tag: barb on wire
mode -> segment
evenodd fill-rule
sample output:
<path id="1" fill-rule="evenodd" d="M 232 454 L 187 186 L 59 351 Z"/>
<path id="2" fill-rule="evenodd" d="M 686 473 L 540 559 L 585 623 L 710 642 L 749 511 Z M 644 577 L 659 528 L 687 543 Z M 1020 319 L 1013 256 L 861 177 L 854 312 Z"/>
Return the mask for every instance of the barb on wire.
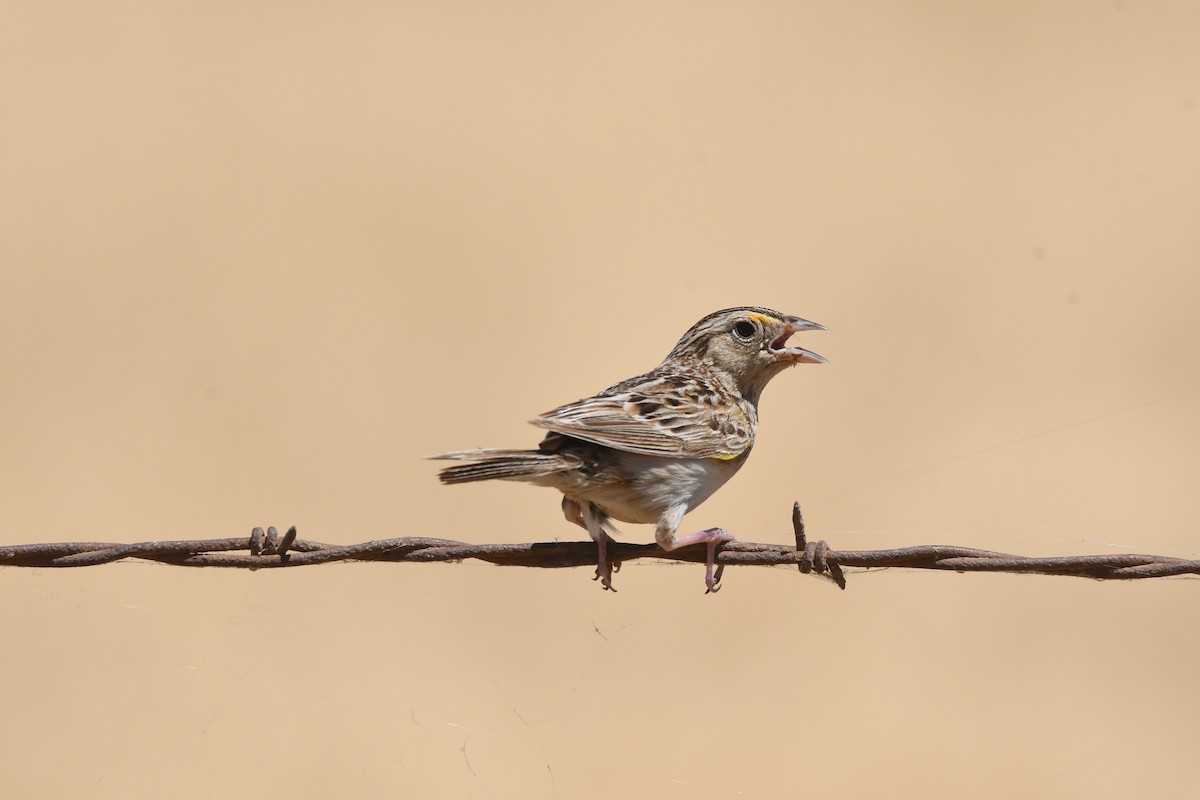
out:
<path id="1" fill-rule="evenodd" d="M 508 544 L 475 544 L 430 537 L 405 537 L 370 541 L 348 545 L 334 545 L 297 538 L 295 526 L 282 535 L 272 526 L 265 531 L 256 527 L 249 537 L 131 543 L 71 542 L 0 546 L 0 566 L 35 567 L 89 567 L 131 558 L 190 567 L 225 567 L 255 569 L 305 566 L 340 561 L 447 562 L 475 559 L 503 566 L 554 568 L 596 565 L 597 552 L 593 542 L 555 542 Z M 721 565 L 797 565 L 801 573 L 815 572 L 845 589 L 844 568 L 902 568 L 984 572 L 1028 573 L 1085 577 L 1107 580 L 1153 578 L 1200 573 L 1200 561 L 1153 555 L 1119 554 L 1036 558 L 941 544 L 883 550 L 835 551 L 824 541 L 809 542 L 798 502 L 793 505 L 792 517 L 796 546 L 731 541 L 721 547 L 716 562 Z M 616 563 L 646 558 L 703 563 L 706 555 L 703 545 L 668 552 L 655 545 L 609 543 L 609 557 Z"/>

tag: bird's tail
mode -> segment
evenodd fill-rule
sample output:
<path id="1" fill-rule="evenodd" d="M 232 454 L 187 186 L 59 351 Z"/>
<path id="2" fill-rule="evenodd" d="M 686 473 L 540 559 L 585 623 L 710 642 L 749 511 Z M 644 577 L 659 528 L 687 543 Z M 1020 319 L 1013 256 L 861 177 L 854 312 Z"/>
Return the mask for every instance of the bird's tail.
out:
<path id="1" fill-rule="evenodd" d="M 452 484 L 494 479 L 509 479 L 533 481 L 578 467 L 580 463 L 577 457 L 566 454 L 549 453 L 532 450 L 479 449 L 446 453 L 429 457 L 438 460 L 452 460 L 472 462 L 448 467 L 439 472 L 438 477 L 444 484 Z"/>

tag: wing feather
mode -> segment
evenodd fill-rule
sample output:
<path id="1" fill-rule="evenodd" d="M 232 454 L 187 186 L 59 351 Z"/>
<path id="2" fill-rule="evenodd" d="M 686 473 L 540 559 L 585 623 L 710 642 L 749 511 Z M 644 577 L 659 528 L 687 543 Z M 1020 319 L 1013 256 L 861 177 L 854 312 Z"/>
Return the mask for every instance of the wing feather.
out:
<path id="1" fill-rule="evenodd" d="M 613 387 L 599 395 L 562 406 L 537 417 L 530 422 L 537 427 L 627 452 L 666 457 L 732 459 L 744 453 L 753 442 L 756 425 L 754 408 L 740 399 L 729 397 L 695 378 L 671 380 L 651 374 Z"/>

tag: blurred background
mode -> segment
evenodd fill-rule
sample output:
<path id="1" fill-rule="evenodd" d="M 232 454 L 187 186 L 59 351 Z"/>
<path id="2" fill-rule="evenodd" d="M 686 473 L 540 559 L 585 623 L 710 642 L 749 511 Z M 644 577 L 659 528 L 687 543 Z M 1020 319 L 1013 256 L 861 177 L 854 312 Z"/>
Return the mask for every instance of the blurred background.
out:
<path id="1" fill-rule="evenodd" d="M 692 322 L 716 308 L 755 303 L 818 321 L 831 331 L 800 338 L 831 362 L 784 372 L 765 393 L 756 452 L 734 481 L 684 521 L 688 529 L 721 525 L 750 541 L 791 542 L 790 503 L 802 500 L 811 533 L 844 550 L 944 543 L 1036 555 L 1143 552 L 1196 558 L 1200 463 L 1200 6 L 1119 1 L 1051 3 L 8 3 L 0 7 L 0 543 L 222 537 L 296 524 L 302 537 L 336 543 L 418 534 L 492 543 L 580 538 L 549 490 L 504 483 L 441 487 L 425 454 L 473 446 L 531 446 L 541 436 L 526 419 L 655 366 Z M 1200 583 L 1186 578 L 1118 584 L 1063 578 L 894 571 L 850 574 L 847 592 L 787 568 L 730 568 L 721 594 L 706 597 L 699 565 L 630 563 L 605 594 L 587 569 L 543 571 L 462 565 L 341 565 L 253 574 L 126 562 L 87 570 L 0 570 L 0 678 L 9 689 L 0 736 L 0 787 L 7 796 L 793 797 L 800 790 L 855 796 L 1181 797 L 1200 733 Z M 626 540 L 652 542 L 650 527 L 626 526 Z"/>

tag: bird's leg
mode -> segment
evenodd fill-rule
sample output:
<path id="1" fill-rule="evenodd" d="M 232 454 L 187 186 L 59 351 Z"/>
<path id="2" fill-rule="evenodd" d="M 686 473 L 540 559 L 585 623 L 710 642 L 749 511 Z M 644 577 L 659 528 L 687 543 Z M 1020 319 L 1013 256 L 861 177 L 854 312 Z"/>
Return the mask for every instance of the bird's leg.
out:
<path id="1" fill-rule="evenodd" d="M 586 501 L 581 504 L 564 497 L 563 506 L 564 514 L 570 520 L 586 528 L 597 545 L 598 553 L 596 579 L 601 580 L 603 590 L 617 591 L 612 587 L 613 564 L 607 559 L 607 544 L 613 541 L 604 528 L 605 514 Z"/>
<path id="2" fill-rule="evenodd" d="M 706 594 L 718 591 L 724 565 L 715 566 L 716 551 L 719 545 L 737 540 L 732 534 L 722 528 L 712 528 L 692 533 L 680 535 L 676 530 L 686 510 L 686 506 L 673 506 L 663 514 L 656 527 L 656 541 L 664 550 L 673 551 L 679 548 L 704 542 L 707 546 L 706 567 Z"/>
<path id="3" fill-rule="evenodd" d="M 564 496 L 562 503 L 562 508 L 566 519 L 571 522 L 578 525 L 588 531 L 588 526 L 583 517 L 580 505 L 578 502 Z M 605 530 L 603 540 L 597 540 L 599 545 L 601 541 L 605 544 L 615 541 Z M 611 571 L 615 573 L 620 572 L 621 566 L 621 562 L 618 561 L 611 564 Z M 598 569 L 596 578 L 600 578 Z"/>
<path id="4" fill-rule="evenodd" d="M 707 544 L 706 565 L 706 593 L 719 591 L 724 565 L 715 565 L 716 552 L 719 545 L 729 542 L 737 541 L 734 535 L 722 528 L 717 527 L 674 537 L 671 547 L 664 548 L 670 550 L 702 542 Z"/>

